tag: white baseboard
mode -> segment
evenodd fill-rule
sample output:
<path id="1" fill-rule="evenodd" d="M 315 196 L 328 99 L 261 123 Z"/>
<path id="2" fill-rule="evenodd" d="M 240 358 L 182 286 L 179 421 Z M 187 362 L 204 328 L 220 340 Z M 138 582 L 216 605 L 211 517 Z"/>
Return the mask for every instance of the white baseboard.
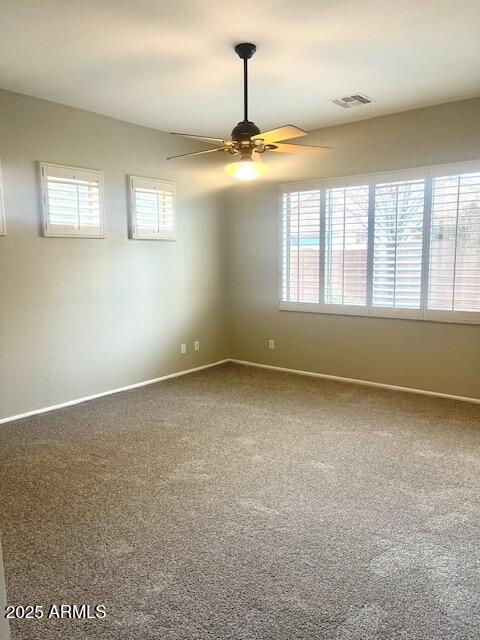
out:
<path id="1" fill-rule="evenodd" d="M 266 369 L 286 372 L 305 376 L 321 378 L 336 381 L 352 384 L 368 386 L 391 390 L 444 398 L 473 403 L 480 404 L 480 399 L 476 398 L 460 396 L 438 392 L 393 385 L 358 379 L 349 378 L 326 374 L 300 370 L 283 367 L 264 364 L 236 359 L 231 359 L 228 361 L 246 366 L 255 367 Z"/>
<path id="2" fill-rule="evenodd" d="M 51 406 L 0 419 L 0 424 L 6 423 L 74 405 L 109 395 L 153 384 L 165 380 L 186 375 L 198 371 L 213 367 L 229 362 L 247 366 L 286 372 L 294 374 L 325 379 L 347 383 L 418 394 L 480 404 L 480 399 L 400 386 L 332 375 L 283 367 L 236 359 L 228 358 L 211 363 L 166 375 L 119 388 L 102 392 Z"/>
<path id="3" fill-rule="evenodd" d="M 6 423 L 35 415 L 40 414 L 70 406 L 120 392 L 125 391 L 152 384 L 168 379 L 182 376 L 205 369 L 229 362 L 228 358 L 219 361 L 166 375 L 156 378 L 129 385 L 111 390 L 106 391 L 54 405 L 34 410 L 24 413 L 0 419 L 0 424 Z"/>

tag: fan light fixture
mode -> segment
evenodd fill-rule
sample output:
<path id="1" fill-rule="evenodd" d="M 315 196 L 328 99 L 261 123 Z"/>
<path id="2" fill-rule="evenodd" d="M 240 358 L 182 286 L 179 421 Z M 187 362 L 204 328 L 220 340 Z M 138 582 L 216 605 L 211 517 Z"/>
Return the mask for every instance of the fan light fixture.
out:
<path id="1" fill-rule="evenodd" d="M 244 181 L 250 181 L 264 174 L 267 168 L 265 164 L 259 160 L 254 160 L 248 157 L 238 162 L 229 163 L 225 167 L 225 172 L 239 180 Z"/>
<path id="2" fill-rule="evenodd" d="M 256 51 L 256 46 L 251 43 L 240 43 L 235 46 L 235 52 L 243 61 L 244 79 L 244 119 L 233 128 L 230 141 L 222 138 L 180 133 L 173 134 L 216 145 L 221 144 L 215 148 L 187 153 L 167 158 L 168 160 L 219 152 L 228 154 L 237 160 L 224 166 L 226 173 L 241 181 L 250 181 L 264 174 L 267 167 L 260 160 L 260 155 L 266 152 L 315 154 L 325 155 L 331 151 L 331 147 L 323 147 L 285 143 L 284 140 L 292 139 L 307 135 L 307 132 L 291 124 L 262 132 L 254 122 L 248 120 L 248 72 L 247 63 Z"/>

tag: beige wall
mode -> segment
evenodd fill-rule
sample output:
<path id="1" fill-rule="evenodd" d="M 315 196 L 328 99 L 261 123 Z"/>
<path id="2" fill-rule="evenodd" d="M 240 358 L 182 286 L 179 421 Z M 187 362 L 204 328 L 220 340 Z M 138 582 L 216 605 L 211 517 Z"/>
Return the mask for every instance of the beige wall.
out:
<path id="1" fill-rule="evenodd" d="M 219 172 L 215 164 L 188 161 L 165 163 L 165 155 L 190 151 L 193 144 L 162 133 L 93 114 L 0 90 L 0 157 L 2 161 L 8 236 L 0 238 L 0 418 L 18 414 L 219 360 L 226 356 L 226 330 L 223 311 L 223 234 L 221 200 L 213 189 Z M 106 213 L 106 239 L 41 238 L 39 231 L 40 214 L 36 162 L 42 160 L 104 170 Z M 128 173 L 177 181 L 178 242 L 127 240 L 127 192 L 126 177 Z M 180 355 L 181 342 L 188 342 L 188 355 Z M 193 339 L 201 340 L 201 351 L 193 352 Z"/>
<path id="2" fill-rule="evenodd" d="M 480 327 L 406 320 L 365 318 L 282 311 L 278 311 L 278 182 L 320 177 L 329 177 L 390 170 L 431 164 L 480 158 L 480 100 L 476 99 L 382 117 L 316 131 L 307 142 L 335 146 L 335 152 L 325 158 L 278 156 L 268 159 L 270 181 L 234 187 L 228 196 L 229 304 L 231 356 L 238 359 L 384 383 L 480 398 Z M 269 351 L 267 347 L 268 337 L 277 339 L 277 350 Z"/>
<path id="3" fill-rule="evenodd" d="M 224 196 L 218 189 L 225 184 L 219 159 L 166 163 L 165 155 L 192 151 L 192 143 L 149 129 L 0 90 L 0 154 L 3 169 L 8 235 L 0 238 L 0 419 L 216 361 L 229 356 L 251 361 L 480 398 L 480 327 L 474 326 L 286 312 L 277 309 L 278 211 L 278 182 L 403 168 L 425 164 L 480 158 L 480 100 L 465 101 L 319 130 L 307 141 L 336 147 L 329 158 L 269 157 L 267 180 L 239 185 Z M 103 169 L 106 201 L 106 238 L 101 240 L 42 238 L 39 232 L 40 213 L 36 162 L 40 160 Z M 127 173 L 175 180 L 177 184 L 178 239 L 177 243 L 127 240 Z M 266 339 L 275 337 L 278 349 L 269 352 Z M 193 352 L 193 339 L 201 340 L 201 352 Z M 188 342 L 189 354 L 180 355 L 181 342 Z"/>

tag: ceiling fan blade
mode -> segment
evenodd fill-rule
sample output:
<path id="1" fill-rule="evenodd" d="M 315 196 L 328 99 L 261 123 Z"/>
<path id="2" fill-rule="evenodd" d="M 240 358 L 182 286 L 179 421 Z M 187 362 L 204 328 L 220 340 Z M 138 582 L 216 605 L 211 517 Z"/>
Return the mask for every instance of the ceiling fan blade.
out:
<path id="1" fill-rule="evenodd" d="M 284 125 L 284 126 L 267 131 L 251 137 L 252 140 L 262 139 L 266 144 L 273 143 L 277 141 L 300 137 L 308 134 L 309 133 L 293 125 Z"/>
<path id="2" fill-rule="evenodd" d="M 185 137 L 197 140 L 201 140 L 211 144 L 222 143 L 227 144 L 231 144 L 231 140 L 225 140 L 221 138 L 210 137 L 206 136 L 201 136 L 192 134 L 178 133 L 172 132 L 171 135 L 176 135 Z"/>
<path id="3" fill-rule="evenodd" d="M 327 147 L 308 145 L 299 145 L 295 144 L 275 143 L 274 146 L 276 148 L 267 149 L 270 151 L 285 153 L 292 153 L 313 154 L 326 155 L 332 151 L 333 147 Z"/>
<path id="4" fill-rule="evenodd" d="M 167 160 L 186 157 L 189 156 L 193 156 L 215 152 L 222 151 L 227 151 L 229 147 L 219 147 L 217 148 L 211 149 L 194 152 L 183 154 L 178 155 L 170 157 L 167 157 Z"/>

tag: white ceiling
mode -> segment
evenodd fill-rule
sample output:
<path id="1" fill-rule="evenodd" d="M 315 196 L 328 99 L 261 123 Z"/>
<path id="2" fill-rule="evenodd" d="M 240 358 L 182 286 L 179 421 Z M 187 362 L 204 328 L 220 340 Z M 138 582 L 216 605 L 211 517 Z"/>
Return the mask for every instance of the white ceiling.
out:
<path id="1" fill-rule="evenodd" d="M 250 64 L 251 92 L 250 116 L 263 130 L 289 122 L 308 129 L 480 95 L 480 0 L 229 0 L 0 0 L 0 87 L 81 108 L 166 131 L 180 131 L 225 136 L 242 117 L 242 64 L 231 48 L 238 41 L 254 41 L 259 49 Z M 330 103 L 331 99 L 360 91 L 376 100 L 372 105 L 345 110 Z"/>

